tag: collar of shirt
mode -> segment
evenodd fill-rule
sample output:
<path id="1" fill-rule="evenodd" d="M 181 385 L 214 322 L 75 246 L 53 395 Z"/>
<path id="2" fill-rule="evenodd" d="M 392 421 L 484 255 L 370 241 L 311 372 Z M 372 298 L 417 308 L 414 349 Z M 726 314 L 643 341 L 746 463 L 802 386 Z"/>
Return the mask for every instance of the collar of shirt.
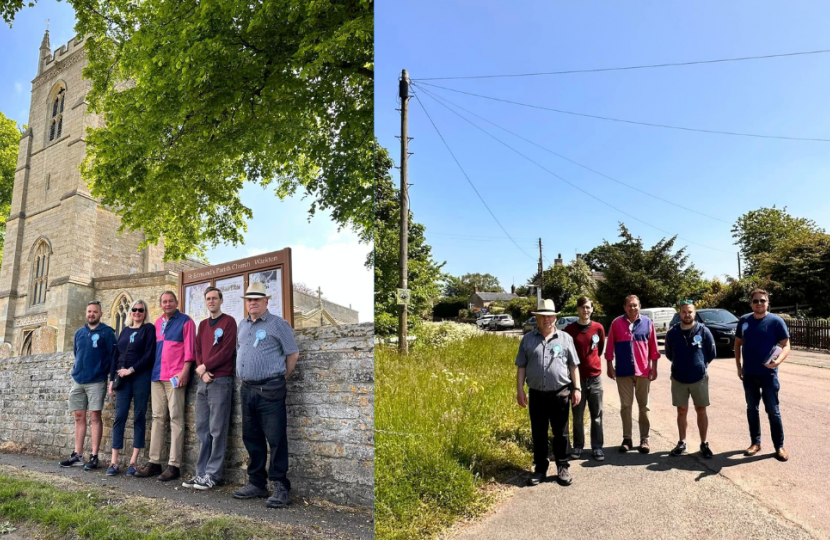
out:
<path id="1" fill-rule="evenodd" d="M 269 316 L 271 315 L 269 311 L 266 308 L 266 311 L 256 320 L 261 320 L 267 322 Z M 252 319 L 250 313 L 246 319 L 250 322 L 252 323 L 257 322 Z"/>
<path id="2" fill-rule="evenodd" d="M 538 326 L 535 330 L 535 331 L 545 342 L 549 342 L 555 338 L 558 338 L 558 329 L 555 328 L 549 339 L 546 339 L 543 334 L 539 331 Z"/>
<path id="3" fill-rule="evenodd" d="M 164 321 L 168 321 L 173 319 L 177 317 L 180 312 L 177 308 L 172 315 L 168 318 L 163 313 L 162 318 Z"/>

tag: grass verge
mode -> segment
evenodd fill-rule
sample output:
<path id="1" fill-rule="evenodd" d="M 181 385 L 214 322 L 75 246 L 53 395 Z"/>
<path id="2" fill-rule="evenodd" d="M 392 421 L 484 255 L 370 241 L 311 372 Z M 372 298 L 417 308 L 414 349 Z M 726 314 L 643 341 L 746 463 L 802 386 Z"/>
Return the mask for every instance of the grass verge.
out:
<path id="1" fill-rule="evenodd" d="M 530 428 L 526 410 L 515 404 L 515 357 L 519 341 L 488 333 L 443 345 L 418 347 L 405 357 L 399 356 L 394 348 L 378 345 L 375 350 L 376 389 L 375 496 L 376 538 L 383 540 L 404 540 L 433 537 L 460 519 L 474 517 L 487 510 L 492 502 L 492 492 L 482 488 L 503 472 L 529 468 L 532 461 Z"/>
<path id="2" fill-rule="evenodd" d="M 42 539 L 75 538 L 125 540 L 233 540 L 288 538 L 302 540 L 322 537 L 298 528 L 275 524 L 235 515 L 228 515 L 166 501 L 118 494 L 110 490 L 34 472 L 19 472 L 10 467 L 1 467 L 0 472 L 0 519 L 19 524 L 33 525 Z"/>

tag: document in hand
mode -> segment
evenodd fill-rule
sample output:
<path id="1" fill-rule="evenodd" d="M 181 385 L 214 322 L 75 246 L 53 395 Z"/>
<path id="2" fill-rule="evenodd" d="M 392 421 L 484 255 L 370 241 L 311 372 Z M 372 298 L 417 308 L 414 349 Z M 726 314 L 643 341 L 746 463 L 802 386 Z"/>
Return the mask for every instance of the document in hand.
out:
<path id="1" fill-rule="evenodd" d="M 779 356 L 783 349 L 780 346 L 776 345 L 770 352 L 764 362 L 764 364 L 769 364 L 775 362 Z"/>

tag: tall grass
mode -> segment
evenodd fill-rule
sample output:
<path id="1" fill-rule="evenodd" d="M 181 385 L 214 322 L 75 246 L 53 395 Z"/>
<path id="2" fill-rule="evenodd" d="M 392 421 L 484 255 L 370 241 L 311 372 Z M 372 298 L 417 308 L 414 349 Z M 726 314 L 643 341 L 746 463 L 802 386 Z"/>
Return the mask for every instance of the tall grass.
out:
<path id="1" fill-rule="evenodd" d="M 452 343 L 416 347 L 407 357 L 400 357 L 394 348 L 379 346 L 375 349 L 376 383 L 375 422 L 376 539 L 397 540 L 433 537 L 460 518 L 478 515 L 488 507 L 489 497 L 481 487 L 499 472 L 529 467 L 532 461 L 530 429 L 527 411 L 518 407 L 515 401 L 515 357 L 519 341 L 491 334 L 471 337 Z"/>

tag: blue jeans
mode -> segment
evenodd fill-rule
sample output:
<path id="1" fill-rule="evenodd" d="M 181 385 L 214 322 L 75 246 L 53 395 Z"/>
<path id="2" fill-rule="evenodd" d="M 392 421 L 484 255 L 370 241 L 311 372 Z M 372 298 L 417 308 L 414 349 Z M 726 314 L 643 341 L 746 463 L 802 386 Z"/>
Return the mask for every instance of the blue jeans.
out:
<path id="1" fill-rule="evenodd" d="M 112 449 L 123 449 L 125 424 L 129 413 L 130 405 L 134 400 L 134 431 L 133 448 L 145 448 L 146 414 L 151 385 L 151 369 L 140 373 L 136 373 L 124 378 L 121 388 L 116 391 L 116 399 L 115 416 L 112 434 Z"/>
<path id="2" fill-rule="evenodd" d="M 783 425 L 779 407 L 778 393 L 780 386 L 777 374 L 772 373 L 768 375 L 743 375 L 743 383 L 747 407 L 747 416 L 752 444 L 761 445 L 761 427 L 759 411 L 759 402 L 763 399 L 765 410 L 769 419 L 772 439 L 776 449 L 782 448 L 784 444 L 784 438 Z"/>

